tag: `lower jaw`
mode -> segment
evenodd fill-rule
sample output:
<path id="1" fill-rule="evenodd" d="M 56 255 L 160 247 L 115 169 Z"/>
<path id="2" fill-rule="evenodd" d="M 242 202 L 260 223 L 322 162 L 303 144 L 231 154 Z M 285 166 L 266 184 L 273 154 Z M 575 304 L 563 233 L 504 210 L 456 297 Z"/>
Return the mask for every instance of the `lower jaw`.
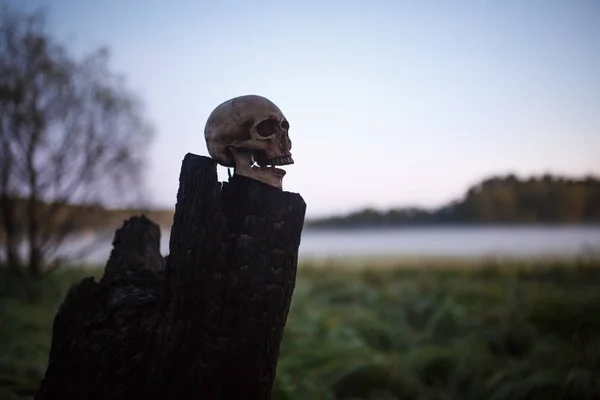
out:
<path id="1" fill-rule="evenodd" d="M 241 169 L 237 168 L 235 173 L 261 182 L 278 189 L 282 191 L 282 179 L 285 175 L 286 171 L 278 168 L 270 167 L 262 167 L 255 166 Z"/>
<path id="2" fill-rule="evenodd" d="M 286 171 L 282 169 L 273 166 L 267 167 L 253 166 L 249 169 L 258 173 L 267 173 L 277 177 L 282 178 L 286 175 Z"/>

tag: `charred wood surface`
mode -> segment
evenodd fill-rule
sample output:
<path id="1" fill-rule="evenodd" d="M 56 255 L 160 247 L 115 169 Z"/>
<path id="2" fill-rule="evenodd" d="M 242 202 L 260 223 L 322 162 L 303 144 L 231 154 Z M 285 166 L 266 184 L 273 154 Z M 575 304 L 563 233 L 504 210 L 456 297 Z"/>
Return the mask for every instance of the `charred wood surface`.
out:
<path id="1" fill-rule="evenodd" d="M 177 202 L 170 240 L 170 253 L 165 262 L 159 251 L 160 231 L 158 226 L 143 216 L 131 218 L 115 234 L 112 252 L 100 282 L 88 277 L 69 291 L 55 318 L 49 364 L 36 399 L 189 399 L 269 399 L 275 374 L 279 349 L 295 283 L 298 250 L 307 205 L 298 194 L 284 192 L 237 174 L 224 184 L 218 183 L 215 162 L 209 158 L 187 153 L 182 165 Z"/>

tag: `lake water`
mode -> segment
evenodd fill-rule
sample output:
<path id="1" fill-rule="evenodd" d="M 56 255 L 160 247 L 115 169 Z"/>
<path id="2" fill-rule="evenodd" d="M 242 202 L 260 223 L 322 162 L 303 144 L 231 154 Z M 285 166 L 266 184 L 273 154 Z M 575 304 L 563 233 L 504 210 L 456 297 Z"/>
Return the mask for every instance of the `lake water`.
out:
<path id="1" fill-rule="evenodd" d="M 529 257 L 572 256 L 591 250 L 597 253 L 600 251 L 600 227 L 423 227 L 413 228 L 342 230 L 318 230 L 304 229 L 299 254 L 301 260 L 341 257 L 447 257 L 474 258 L 495 256 L 502 257 Z M 100 247 L 86 258 L 89 263 L 105 263 L 110 253 L 112 237 L 105 237 Z M 161 240 L 161 253 L 168 254 L 169 231 L 164 231 Z"/>
<path id="2" fill-rule="evenodd" d="M 587 250 L 600 248 L 600 228 L 566 227 L 539 228 L 521 227 L 517 228 L 511 227 L 466 227 L 462 228 L 452 227 L 438 228 L 425 227 L 404 229 L 340 231 L 319 231 L 307 232 L 303 237 L 300 254 L 307 257 L 364 256 L 419 256 L 478 257 L 497 256 L 520 257 L 555 256 L 572 256 Z"/>

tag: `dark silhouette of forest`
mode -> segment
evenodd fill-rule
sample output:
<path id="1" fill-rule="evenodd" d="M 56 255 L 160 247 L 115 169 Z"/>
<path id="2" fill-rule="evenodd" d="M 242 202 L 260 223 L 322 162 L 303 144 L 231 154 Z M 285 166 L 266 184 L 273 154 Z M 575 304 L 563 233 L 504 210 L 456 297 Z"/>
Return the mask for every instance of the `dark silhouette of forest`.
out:
<path id="1" fill-rule="evenodd" d="M 400 208 L 383 211 L 365 209 L 345 215 L 313 220 L 308 225 L 312 227 L 330 227 L 334 228 L 357 227 L 411 226 L 419 225 L 464 224 L 524 225 L 531 224 L 600 224 L 600 181 L 599 177 L 589 176 L 579 179 L 573 179 L 550 175 L 536 176 L 520 179 L 514 175 L 507 175 L 489 178 L 469 188 L 462 198 L 436 209 L 428 209 L 416 207 Z"/>
<path id="2" fill-rule="evenodd" d="M 507 176 L 489 178 L 469 188 L 463 198 L 436 209 L 429 209 L 418 207 L 397 208 L 385 211 L 370 209 L 361 210 L 345 215 L 316 219 L 307 221 L 306 226 L 313 228 L 351 228 L 435 225 L 466 225 L 470 224 L 507 225 L 559 224 L 582 225 L 600 225 L 600 178 L 591 176 L 580 179 L 572 179 L 549 175 L 520 179 L 511 174 Z M 166 230 L 171 227 L 173 210 L 154 210 L 138 208 L 120 209 L 107 209 L 101 206 L 87 205 L 65 204 L 61 213 L 68 217 L 74 232 L 93 231 L 114 231 L 126 218 L 144 213 Z M 16 227 L 20 232 L 24 232 L 24 218 L 19 217 L 26 212 L 27 201 L 20 199 L 14 199 L 17 205 L 15 217 L 20 223 Z M 3 239 L 3 232 L 0 226 L 0 244 Z"/>

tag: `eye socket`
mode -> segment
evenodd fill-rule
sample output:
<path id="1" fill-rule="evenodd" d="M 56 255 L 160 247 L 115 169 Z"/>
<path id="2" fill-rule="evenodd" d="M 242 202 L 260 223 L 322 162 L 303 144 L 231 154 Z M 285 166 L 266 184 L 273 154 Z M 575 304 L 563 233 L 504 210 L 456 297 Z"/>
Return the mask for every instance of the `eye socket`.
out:
<path id="1" fill-rule="evenodd" d="M 288 130 L 290 126 L 288 121 L 286 120 L 285 120 L 281 123 L 281 127 L 285 130 Z"/>
<path id="2" fill-rule="evenodd" d="M 266 119 L 268 120 L 261 121 L 256 127 L 257 132 L 260 136 L 264 137 L 268 137 L 278 132 L 280 128 L 280 125 L 278 121 L 274 119 Z"/>

